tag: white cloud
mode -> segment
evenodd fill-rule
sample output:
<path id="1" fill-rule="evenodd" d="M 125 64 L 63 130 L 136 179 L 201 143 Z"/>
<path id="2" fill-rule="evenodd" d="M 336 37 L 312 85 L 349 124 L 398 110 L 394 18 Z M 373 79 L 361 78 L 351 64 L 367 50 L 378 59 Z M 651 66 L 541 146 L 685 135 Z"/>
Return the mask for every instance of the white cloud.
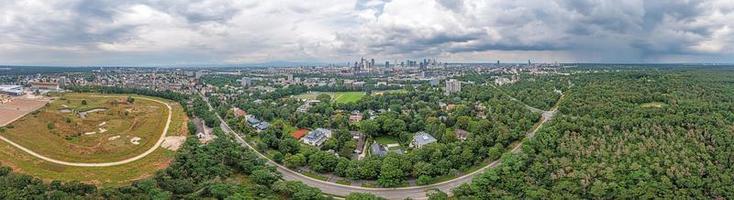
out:
<path id="1" fill-rule="evenodd" d="M 169 1 L 137 0 L 130 1 L 86 0 L 45 1 L 31 0 L 0 0 L 0 59 L 7 64 L 154 64 L 177 63 L 241 63 L 275 61 L 348 61 L 362 56 L 393 60 L 397 59 L 430 57 L 455 61 L 510 60 L 567 61 L 654 62 L 670 60 L 706 61 L 734 61 L 734 28 L 730 25 L 734 18 L 734 2 L 727 0 L 698 1 L 694 0 L 652 1 L 625 0 L 619 1 L 581 1 L 559 0 L 540 1 L 450 0 L 327 0 L 301 1 L 293 0 L 247 1 L 225 0 Z"/>

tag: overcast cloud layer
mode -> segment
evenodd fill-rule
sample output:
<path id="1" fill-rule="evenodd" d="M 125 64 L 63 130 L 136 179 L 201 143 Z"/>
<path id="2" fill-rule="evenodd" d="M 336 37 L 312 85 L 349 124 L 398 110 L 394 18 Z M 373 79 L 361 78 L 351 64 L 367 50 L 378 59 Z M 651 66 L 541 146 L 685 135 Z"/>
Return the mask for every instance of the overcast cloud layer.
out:
<path id="1" fill-rule="evenodd" d="M 318 62 L 346 62 L 363 56 L 385 60 L 428 57 L 457 62 L 523 61 L 529 59 L 542 62 L 734 62 L 734 0 L 656 0 L 652 1 L 632 0 L 539 0 L 535 1 L 449 0 L 274 0 L 252 1 L 230 0 L 196 0 L 188 1 L 134 0 L 130 1 L 106 0 L 0 0 L 0 64 L 60 65 L 135 64 L 228 64 L 279 61 Z"/>

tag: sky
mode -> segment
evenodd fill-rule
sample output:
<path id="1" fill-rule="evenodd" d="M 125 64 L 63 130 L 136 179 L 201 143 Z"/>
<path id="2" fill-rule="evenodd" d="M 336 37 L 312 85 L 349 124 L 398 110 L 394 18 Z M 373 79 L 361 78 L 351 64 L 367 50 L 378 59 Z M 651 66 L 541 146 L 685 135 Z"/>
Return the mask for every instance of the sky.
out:
<path id="1" fill-rule="evenodd" d="M 191 64 L 236 64 L 280 62 L 346 63 L 364 57 L 384 61 L 430 58 L 452 62 L 527 62 L 592 62 L 625 63 L 734 63 L 734 0 L 530 0 L 524 1 L 502 0 L 206 0 L 0 0 L 0 64 L 9 65 L 168 65 Z"/>

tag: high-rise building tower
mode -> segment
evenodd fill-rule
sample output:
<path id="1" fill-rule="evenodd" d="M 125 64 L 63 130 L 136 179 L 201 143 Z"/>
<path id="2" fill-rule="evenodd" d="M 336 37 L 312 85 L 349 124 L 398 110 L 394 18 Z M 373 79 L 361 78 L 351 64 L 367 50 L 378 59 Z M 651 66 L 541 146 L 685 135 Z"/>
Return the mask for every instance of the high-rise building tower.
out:
<path id="1" fill-rule="evenodd" d="M 241 84 L 243 87 L 247 87 L 251 85 L 251 79 L 247 77 L 243 77 L 241 80 Z"/>
<path id="2" fill-rule="evenodd" d="M 457 80 L 453 79 L 451 79 L 446 81 L 446 86 L 445 91 L 447 96 L 448 95 L 460 92 L 461 90 L 461 82 Z"/>

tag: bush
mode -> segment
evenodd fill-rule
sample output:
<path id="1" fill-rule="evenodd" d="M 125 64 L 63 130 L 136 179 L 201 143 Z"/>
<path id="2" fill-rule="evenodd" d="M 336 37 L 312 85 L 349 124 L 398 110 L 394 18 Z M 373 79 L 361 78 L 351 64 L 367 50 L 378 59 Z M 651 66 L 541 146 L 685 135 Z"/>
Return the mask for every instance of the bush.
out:
<path id="1" fill-rule="evenodd" d="M 420 175 L 416 181 L 416 184 L 421 185 L 425 185 L 430 184 L 430 183 L 432 180 L 433 179 L 429 176 L 425 175 L 421 175 L 421 177 Z"/>
<path id="2" fill-rule="evenodd" d="M 282 163 L 284 157 L 282 153 L 280 152 L 275 152 L 273 156 L 273 161 L 274 161 L 278 163 Z"/>

